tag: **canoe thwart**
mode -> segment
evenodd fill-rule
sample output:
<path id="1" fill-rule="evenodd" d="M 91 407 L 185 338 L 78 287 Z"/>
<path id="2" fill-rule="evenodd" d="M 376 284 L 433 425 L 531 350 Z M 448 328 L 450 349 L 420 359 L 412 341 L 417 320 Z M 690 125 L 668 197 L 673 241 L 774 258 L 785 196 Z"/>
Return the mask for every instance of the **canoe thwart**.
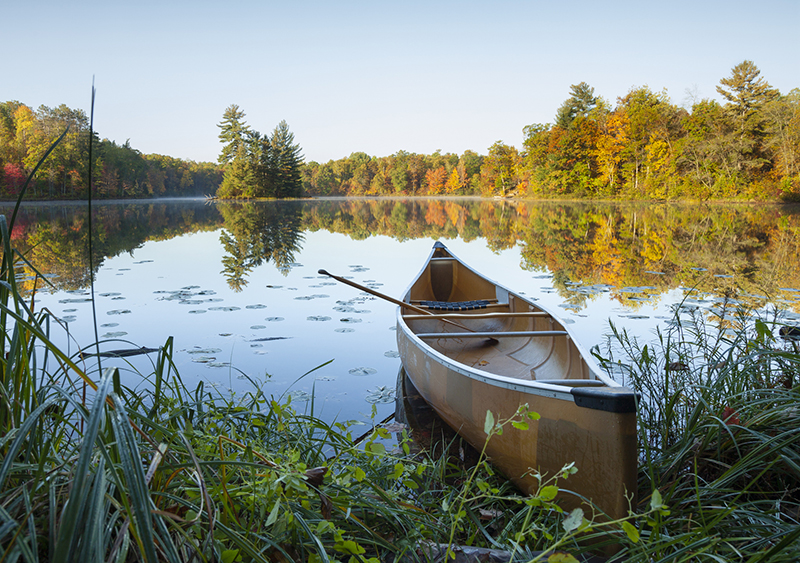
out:
<path id="1" fill-rule="evenodd" d="M 425 333 L 418 333 L 416 336 L 422 339 L 439 338 L 445 338 L 449 339 L 458 338 L 487 338 L 510 337 L 545 337 L 566 336 L 569 334 L 565 331 L 514 331 L 510 332 L 447 332 Z"/>
<path id="2" fill-rule="evenodd" d="M 437 318 L 450 319 L 469 319 L 474 320 L 492 318 L 505 318 L 509 317 L 528 318 L 550 318 L 551 314 L 544 312 L 528 312 L 523 311 L 519 312 L 495 312 L 472 314 L 446 313 L 436 314 L 435 316 L 427 315 L 404 315 L 404 320 L 432 320 Z"/>

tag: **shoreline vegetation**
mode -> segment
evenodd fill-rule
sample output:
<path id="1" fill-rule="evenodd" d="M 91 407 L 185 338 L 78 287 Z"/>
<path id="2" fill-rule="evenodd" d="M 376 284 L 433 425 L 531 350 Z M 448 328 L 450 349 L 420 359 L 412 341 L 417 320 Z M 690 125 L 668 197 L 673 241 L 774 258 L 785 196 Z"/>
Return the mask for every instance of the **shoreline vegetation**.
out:
<path id="1" fill-rule="evenodd" d="M 405 196 L 470 195 L 550 199 L 673 201 L 750 201 L 779 202 L 800 201 L 800 87 L 785 94 L 770 86 L 752 60 L 737 64 L 716 88 L 723 102 L 693 98 L 682 107 L 673 103 L 666 91 L 655 91 L 646 86 L 633 87 L 613 104 L 597 95 L 585 81 L 575 85 L 550 124 L 526 125 L 521 149 L 498 141 L 483 155 L 467 149 L 462 155 L 436 152 L 427 156 L 401 150 L 391 156 L 377 157 L 361 152 L 325 163 L 303 162 L 301 150 L 284 121 L 269 135 L 263 135 L 246 124 L 244 112 L 236 105 L 228 106 L 218 127 L 223 146 L 218 163 L 200 163 L 159 155 L 147 155 L 129 146 L 95 136 L 94 197 L 127 199 L 172 196 L 217 196 L 223 198 L 265 198 L 329 196 Z M 15 199 L 26 177 L 53 140 L 69 127 L 65 141 L 57 148 L 28 192 L 30 199 L 86 199 L 88 128 L 86 113 L 63 106 L 34 110 L 17 101 L 0 102 L 0 199 Z"/>
<path id="2" fill-rule="evenodd" d="M 50 335 L 62 328 L 52 313 L 35 309 L 35 293 L 23 297 L 16 283 L 19 263 L 35 268 L 13 243 L 18 204 L 9 219 L 0 215 L 0 337 L 5 353 L 0 360 L 0 549 L 3 562 L 78 561 L 366 562 L 450 560 L 461 545 L 505 551 L 511 561 L 573 562 L 598 549 L 609 558 L 639 561 L 796 561 L 800 555 L 800 361 L 796 329 L 745 310 L 731 309 L 712 326 L 694 308 L 677 308 L 673 325 L 653 343 L 640 344 L 612 326 L 607 350 L 593 350 L 600 364 L 642 394 L 638 412 L 640 460 L 637 501 L 626 518 L 610 521 L 591 507 L 564 513 L 557 500 L 569 492 L 569 476 L 580 469 L 567 459 L 560 474 L 543 476 L 536 495 L 521 496 L 493 471 L 482 452 L 471 465 L 436 448 L 412 453 L 406 427 L 390 428 L 401 435 L 394 446 L 389 429 L 372 419 L 367 433 L 353 421 L 325 422 L 315 417 L 313 399 L 307 412 L 297 412 L 287 398 L 266 396 L 254 378 L 250 392 L 226 395 L 184 385 L 172 361 L 174 337 L 167 338 L 148 372 L 131 386 L 122 382 L 119 368 L 103 368 L 99 354 L 89 359 L 95 343 L 69 355 L 50 342 Z M 498 420 L 487 412 L 487 440 L 520 419 Z"/>

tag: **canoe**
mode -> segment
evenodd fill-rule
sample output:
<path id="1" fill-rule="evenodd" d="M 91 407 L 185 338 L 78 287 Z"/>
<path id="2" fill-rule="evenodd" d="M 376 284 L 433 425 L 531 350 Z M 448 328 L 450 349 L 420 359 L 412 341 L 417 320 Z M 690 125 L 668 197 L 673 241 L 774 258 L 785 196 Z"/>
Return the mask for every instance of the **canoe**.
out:
<path id="1" fill-rule="evenodd" d="M 573 509 L 588 500 L 612 519 L 628 515 L 629 499 L 636 500 L 637 462 L 636 394 L 604 374 L 558 318 L 544 307 L 486 278 L 453 255 L 441 242 L 436 242 L 425 264 L 401 299 L 417 309 L 397 308 L 397 342 L 403 368 L 417 390 L 446 423 L 479 451 L 486 444 L 485 421 L 490 410 L 495 420 L 507 420 L 524 404 L 541 416 L 525 431 L 509 425 L 489 440 L 485 450 L 492 464 L 525 493 L 535 494 L 540 485 L 537 475 L 556 476 L 566 464 L 574 463 L 578 471 L 565 480 L 559 479 L 559 501 L 564 508 Z"/>

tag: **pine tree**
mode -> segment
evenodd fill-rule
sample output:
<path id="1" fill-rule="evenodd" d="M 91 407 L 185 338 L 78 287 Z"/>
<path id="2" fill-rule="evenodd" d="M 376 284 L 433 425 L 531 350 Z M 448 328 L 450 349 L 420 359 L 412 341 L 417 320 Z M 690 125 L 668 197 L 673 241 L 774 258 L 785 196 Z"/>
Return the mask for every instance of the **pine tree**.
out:
<path id="1" fill-rule="evenodd" d="M 281 121 L 274 131 L 270 139 L 271 154 L 269 155 L 274 182 L 274 196 L 280 198 L 301 196 L 302 191 L 301 166 L 303 162 L 300 145 L 294 143 L 294 134 L 290 132 L 286 121 Z"/>
<path id="2" fill-rule="evenodd" d="M 760 123 L 755 123 L 753 119 L 761 108 L 767 103 L 777 98 L 779 94 L 777 90 L 773 88 L 764 79 L 759 77 L 760 71 L 752 61 L 746 60 L 732 68 L 731 77 L 720 79 L 720 85 L 716 89 L 719 94 L 723 96 L 728 103 L 726 107 L 737 123 L 739 130 L 743 133 L 756 128 Z"/>
<path id="3" fill-rule="evenodd" d="M 250 131 L 249 127 L 243 120 L 245 113 L 239 109 L 239 105 L 231 104 L 224 112 L 222 122 L 217 125 L 221 130 L 219 136 L 220 142 L 225 143 L 218 159 L 219 163 L 223 165 L 229 163 L 241 153 L 240 150 L 246 142 L 247 135 Z"/>
<path id="4" fill-rule="evenodd" d="M 770 165 L 765 157 L 764 142 L 767 118 L 763 110 L 766 105 L 780 96 L 778 90 L 771 87 L 767 81 L 760 77 L 760 71 L 752 61 L 746 60 L 732 68 L 731 77 L 721 79 L 716 91 L 729 102 L 725 105 L 726 113 L 738 134 L 738 143 L 742 148 L 740 152 L 738 168 L 754 172 Z"/>
<path id="5" fill-rule="evenodd" d="M 593 108 L 597 106 L 599 98 L 594 95 L 594 88 L 585 82 L 582 82 L 576 85 L 570 85 L 571 96 L 560 107 L 557 112 L 555 120 L 555 124 L 563 129 L 568 129 L 577 117 L 587 117 Z"/>

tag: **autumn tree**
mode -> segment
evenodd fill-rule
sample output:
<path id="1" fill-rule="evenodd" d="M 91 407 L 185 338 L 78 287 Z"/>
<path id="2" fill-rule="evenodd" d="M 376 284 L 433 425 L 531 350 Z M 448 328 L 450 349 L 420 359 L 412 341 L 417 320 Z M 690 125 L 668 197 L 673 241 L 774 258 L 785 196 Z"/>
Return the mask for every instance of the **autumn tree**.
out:
<path id="1" fill-rule="evenodd" d="M 518 151 L 515 147 L 505 144 L 501 141 L 497 141 L 490 147 L 488 155 L 484 158 L 481 170 L 481 188 L 483 195 L 498 195 L 505 196 L 516 188 L 519 181 L 519 168 L 521 164 L 521 158 Z"/>
<path id="2" fill-rule="evenodd" d="M 781 179 L 780 189 L 783 196 L 793 199 L 800 197 L 800 89 L 794 88 L 788 95 L 779 97 L 764 106 L 763 111 L 765 120 L 766 146 L 772 153 L 776 169 Z"/>

